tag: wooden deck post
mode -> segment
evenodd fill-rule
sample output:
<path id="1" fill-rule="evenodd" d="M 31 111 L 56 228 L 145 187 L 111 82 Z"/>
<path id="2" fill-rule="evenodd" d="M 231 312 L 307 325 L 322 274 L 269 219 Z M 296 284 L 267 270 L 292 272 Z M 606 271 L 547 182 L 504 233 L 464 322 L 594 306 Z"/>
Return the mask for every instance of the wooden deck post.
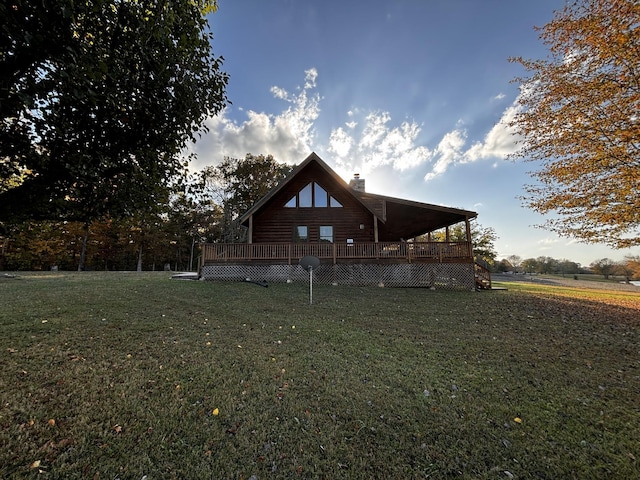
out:
<path id="1" fill-rule="evenodd" d="M 468 248 L 467 254 L 468 256 L 473 257 L 473 251 L 472 244 L 471 231 L 470 222 L 468 217 L 465 217 L 466 236 L 467 244 L 467 250 Z"/>
<path id="2" fill-rule="evenodd" d="M 379 240 L 378 229 L 378 225 L 377 216 L 373 214 L 374 237 L 375 251 L 375 258 L 378 259 L 379 257 L 379 250 L 378 246 Z"/>
<path id="3" fill-rule="evenodd" d="M 378 223 L 376 215 L 373 215 L 374 235 L 374 243 L 378 243 L 379 241 Z"/>

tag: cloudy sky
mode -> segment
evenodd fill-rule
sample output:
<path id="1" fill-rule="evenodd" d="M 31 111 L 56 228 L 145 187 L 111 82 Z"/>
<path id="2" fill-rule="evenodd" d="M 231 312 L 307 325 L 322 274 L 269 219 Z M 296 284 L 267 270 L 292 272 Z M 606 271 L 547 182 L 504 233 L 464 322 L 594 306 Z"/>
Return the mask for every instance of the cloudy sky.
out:
<path id="1" fill-rule="evenodd" d="M 314 151 L 346 180 L 359 172 L 369 192 L 477 211 L 480 225 L 494 228 L 499 237 L 496 246 L 500 259 L 513 254 L 524 258 L 546 256 L 588 264 L 604 256 L 617 260 L 634 251 L 615 251 L 603 246 L 580 244 L 536 227 L 545 218 L 523 207 L 519 198 L 536 164 L 510 161 L 505 157 L 515 149 L 513 139 L 505 125 L 514 112 L 519 87 L 511 81 L 525 72 L 516 64 L 508 62 L 508 57 L 543 58 L 548 53 L 533 27 L 546 25 L 565 0 L 219 0 L 219 10 L 210 17 L 215 55 L 224 57 L 224 70 L 231 76 L 227 94 L 232 103 L 222 114 L 208 121 L 209 132 L 195 146 L 199 158 L 193 169 L 218 163 L 226 156 L 241 158 L 247 154 L 272 154 L 277 161 L 298 164 Z"/>

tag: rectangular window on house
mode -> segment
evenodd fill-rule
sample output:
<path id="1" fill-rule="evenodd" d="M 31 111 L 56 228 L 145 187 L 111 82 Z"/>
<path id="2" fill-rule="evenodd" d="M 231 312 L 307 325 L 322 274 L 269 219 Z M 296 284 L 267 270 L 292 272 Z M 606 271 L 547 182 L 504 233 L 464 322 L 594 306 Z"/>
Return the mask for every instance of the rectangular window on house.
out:
<path id="1" fill-rule="evenodd" d="M 304 242 L 308 242 L 308 228 L 309 227 L 300 225 L 295 227 L 294 228 L 294 241 L 295 243 Z"/>
<path id="2" fill-rule="evenodd" d="M 333 242 L 333 227 L 331 226 L 320 226 L 320 242 Z"/>

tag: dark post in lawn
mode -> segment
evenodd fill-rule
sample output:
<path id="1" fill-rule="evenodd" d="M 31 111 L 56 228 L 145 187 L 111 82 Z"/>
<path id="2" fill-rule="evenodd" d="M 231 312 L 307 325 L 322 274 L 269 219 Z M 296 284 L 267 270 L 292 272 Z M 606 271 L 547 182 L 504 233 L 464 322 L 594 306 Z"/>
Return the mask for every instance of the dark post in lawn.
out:
<path id="1" fill-rule="evenodd" d="M 320 263 L 319 258 L 314 256 L 305 256 L 300 259 L 299 263 L 303 268 L 309 272 L 309 304 L 312 305 L 312 296 L 313 286 L 312 288 L 313 280 L 312 282 L 313 274 L 313 269 L 318 267 Z"/>

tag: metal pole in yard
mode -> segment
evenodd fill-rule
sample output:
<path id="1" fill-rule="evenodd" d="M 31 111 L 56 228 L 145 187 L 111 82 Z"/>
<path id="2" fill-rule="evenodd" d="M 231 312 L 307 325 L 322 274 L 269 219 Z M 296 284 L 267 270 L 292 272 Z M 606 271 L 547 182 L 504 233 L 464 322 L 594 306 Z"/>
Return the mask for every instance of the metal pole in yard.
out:
<path id="1" fill-rule="evenodd" d="M 313 289 L 313 285 L 312 287 L 313 281 L 312 282 L 313 277 L 313 273 L 312 275 L 313 269 L 313 268 L 311 265 L 309 268 L 310 281 L 309 284 L 310 288 L 309 295 L 309 304 L 312 305 L 312 301 L 313 295 L 312 293 Z"/>

